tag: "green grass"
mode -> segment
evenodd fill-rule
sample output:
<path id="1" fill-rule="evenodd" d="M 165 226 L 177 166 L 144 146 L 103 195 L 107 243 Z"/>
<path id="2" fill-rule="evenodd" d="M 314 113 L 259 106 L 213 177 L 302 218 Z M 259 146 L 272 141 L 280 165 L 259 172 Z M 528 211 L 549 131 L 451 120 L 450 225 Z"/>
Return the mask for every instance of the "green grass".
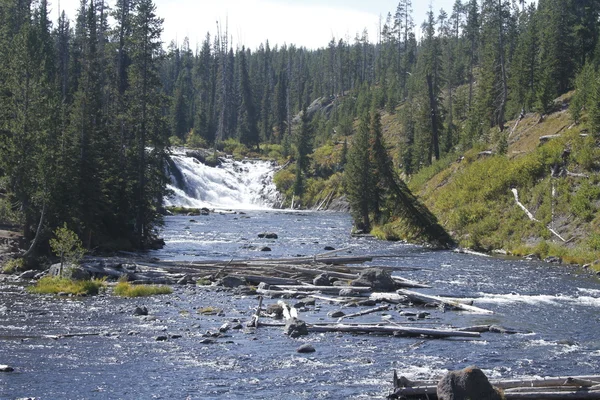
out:
<path id="1" fill-rule="evenodd" d="M 15 273 L 19 271 L 22 271 L 24 266 L 24 259 L 20 258 L 14 258 L 16 259 L 11 259 L 6 262 L 2 269 L 4 273 L 10 274 Z"/>
<path id="2" fill-rule="evenodd" d="M 56 294 L 60 293 L 71 294 L 77 296 L 98 294 L 101 288 L 105 287 L 105 280 L 101 279 L 97 279 L 76 281 L 67 278 L 53 277 L 46 276 L 39 280 L 34 286 L 30 286 L 28 289 L 31 293 L 42 294 Z"/>
<path id="3" fill-rule="evenodd" d="M 166 294 L 170 294 L 174 291 L 168 286 L 158 285 L 132 285 L 131 283 L 122 281 L 118 282 L 113 291 L 115 295 L 123 297 L 143 297 L 155 295 Z"/>

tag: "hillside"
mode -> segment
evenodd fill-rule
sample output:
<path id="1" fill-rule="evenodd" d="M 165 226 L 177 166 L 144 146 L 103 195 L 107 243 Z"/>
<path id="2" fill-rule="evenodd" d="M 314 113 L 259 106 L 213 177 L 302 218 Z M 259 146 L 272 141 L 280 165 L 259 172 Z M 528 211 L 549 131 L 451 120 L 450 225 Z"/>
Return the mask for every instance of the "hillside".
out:
<path id="1" fill-rule="evenodd" d="M 588 263 L 600 258 L 599 217 L 596 212 L 600 203 L 599 175 L 597 171 L 598 148 L 593 138 L 587 135 L 583 124 L 573 125 L 565 106 L 560 106 L 560 110 L 541 120 L 539 114 L 527 114 L 520 121 L 509 121 L 508 149 L 505 155 L 499 155 L 494 147 L 483 143 L 461 155 L 451 154 L 411 178 L 409 186 L 420 197 L 458 241 L 463 246 L 486 251 L 502 250 L 515 255 L 534 254 L 541 258 L 552 256 L 561 257 L 565 263 Z M 513 188 L 517 191 L 520 200 L 537 221 L 530 220 L 525 211 L 516 204 Z M 569 100 L 570 94 L 559 99 L 559 105 Z"/>

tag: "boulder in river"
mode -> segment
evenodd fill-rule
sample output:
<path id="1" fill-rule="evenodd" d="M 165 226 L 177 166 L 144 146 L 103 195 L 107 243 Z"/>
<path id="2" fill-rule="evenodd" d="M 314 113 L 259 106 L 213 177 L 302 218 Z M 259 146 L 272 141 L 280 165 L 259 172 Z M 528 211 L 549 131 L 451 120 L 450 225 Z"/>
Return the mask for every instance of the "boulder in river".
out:
<path id="1" fill-rule="evenodd" d="M 62 269 L 62 277 L 68 278 L 74 280 L 89 280 L 91 277 L 90 273 L 82 267 L 74 265 L 64 265 Z M 61 263 L 56 263 L 51 266 L 49 270 L 49 276 L 60 276 Z"/>
<path id="2" fill-rule="evenodd" d="M 375 291 L 388 292 L 396 290 L 396 283 L 388 272 L 380 268 L 369 268 L 363 271 L 362 271 L 359 277 L 351 282 L 351 286 L 364 286 L 371 287 Z"/>
<path id="3" fill-rule="evenodd" d="M 217 282 L 217 286 L 223 286 L 225 287 L 232 288 L 240 286 L 247 285 L 247 281 L 242 277 L 232 275 L 228 275 Z"/>
<path id="4" fill-rule="evenodd" d="M 469 399 L 488 400 L 501 400 L 502 396 L 498 392 L 490 383 L 488 379 L 482 371 L 476 367 L 468 367 L 462 370 L 451 371 L 444 376 L 438 383 L 437 388 L 437 395 L 439 400 L 465 400 Z"/>
<path id="5" fill-rule="evenodd" d="M 136 306 L 136 307 L 133 312 L 133 315 L 138 316 L 146 316 L 148 315 L 148 311 L 147 307 L 143 306 Z"/>
<path id="6" fill-rule="evenodd" d="M 308 344 L 303 344 L 295 351 L 298 353 L 312 353 L 316 351 L 314 347 L 312 345 Z"/>
<path id="7" fill-rule="evenodd" d="M 322 273 L 314 278 L 312 283 L 316 286 L 329 286 L 331 285 L 330 278 L 329 274 L 325 273 Z"/>
<path id="8" fill-rule="evenodd" d="M 259 250 L 263 252 L 269 252 L 273 250 L 270 247 L 266 246 L 263 247 Z"/>
<path id="9" fill-rule="evenodd" d="M 308 335 L 308 330 L 305 322 L 296 318 L 288 319 L 284 328 L 284 333 L 293 338 L 299 338 L 297 337 Z"/>

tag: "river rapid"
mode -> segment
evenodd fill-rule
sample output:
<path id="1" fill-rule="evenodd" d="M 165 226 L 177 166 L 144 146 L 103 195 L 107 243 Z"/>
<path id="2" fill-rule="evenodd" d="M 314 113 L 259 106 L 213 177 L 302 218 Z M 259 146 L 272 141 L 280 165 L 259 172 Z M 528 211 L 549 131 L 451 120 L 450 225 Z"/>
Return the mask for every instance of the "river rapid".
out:
<path id="1" fill-rule="evenodd" d="M 291 340 L 278 328 L 259 327 L 256 331 L 232 330 L 212 343 L 202 343 L 207 331 L 215 332 L 224 322 L 249 320 L 257 303 L 256 296 L 235 295 L 230 292 L 187 285 L 174 287 L 174 294 L 141 299 L 120 299 L 108 294 L 78 299 L 28 295 L 20 284 L 0 282 L 0 363 L 14 367 L 16 372 L 0 373 L 0 399 L 31 397 L 42 399 L 359 399 L 384 398 L 390 390 L 393 370 L 411 379 L 434 378 L 450 370 L 477 364 L 490 378 L 504 378 L 596 374 L 600 369 L 600 336 L 598 332 L 600 304 L 600 281 L 581 269 L 528 261 L 476 256 L 350 236 L 351 221 L 347 214 L 281 212 L 264 210 L 241 213 L 214 213 L 199 217 L 167 216 L 164 228 L 165 248 L 146 255 L 166 260 L 214 260 L 306 256 L 325 252 L 325 245 L 344 250 L 341 254 L 390 256 L 366 264 L 396 268 L 397 275 L 431 284 L 432 289 L 420 289 L 423 293 L 471 298 L 475 305 L 495 311 L 493 316 L 429 309 L 430 316 L 425 321 L 410 321 L 396 309 L 357 318 L 351 321 L 380 322 L 384 319 L 426 327 L 463 326 L 495 324 L 530 332 L 511 335 L 484 332 L 478 340 L 402 338 L 384 336 L 322 333 Z M 334 321 L 326 314 L 340 307 L 317 300 L 317 306 L 299 315 L 308 322 Z M 197 312 L 202 307 L 222 308 L 222 315 L 205 316 Z M 306 356 L 295 351 L 303 343 L 311 343 L 317 351 Z M 135 306 L 147 306 L 150 317 L 133 316 Z M 279 239 L 259 239 L 257 235 L 266 231 L 278 233 Z M 53 338 L 46 336 L 70 333 L 91 334 L 87 336 Z M 272 252 L 258 251 L 268 245 Z M 166 336 L 169 340 L 157 341 L 158 336 Z"/>

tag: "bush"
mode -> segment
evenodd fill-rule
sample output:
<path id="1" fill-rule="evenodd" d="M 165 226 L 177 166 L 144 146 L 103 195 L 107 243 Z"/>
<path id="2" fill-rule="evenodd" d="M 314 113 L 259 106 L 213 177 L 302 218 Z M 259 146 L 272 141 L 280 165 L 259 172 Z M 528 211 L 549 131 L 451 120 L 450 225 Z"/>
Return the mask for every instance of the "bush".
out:
<path id="1" fill-rule="evenodd" d="M 115 295 L 123 297 L 143 297 L 162 294 L 171 294 L 172 290 L 169 286 L 157 285 L 132 285 L 131 283 L 123 281 L 118 282 L 113 291 Z"/>
<path id="2" fill-rule="evenodd" d="M 592 203 L 600 197 L 600 188 L 591 185 L 586 181 L 572 197 L 571 202 L 571 210 L 573 214 L 581 218 L 585 221 L 591 221 L 594 217 L 597 208 Z"/>
<path id="3" fill-rule="evenodd" d="M 77 234 L 67 228 L 66 222 L 62 227 L 55 229 L 55 238 L 52 238 L 49 243 L 53 252 L 60 258 L 61 268 L 66 264 L 78 265 L 86 252 L 82 245 L 82 243 Z"/>
<path id="4" fill-rule="evenodd" d="M 98 294 L 99 290 L 105 286 L 105 279 L 98 279 L 75 281 L 67 278 L 46 276 L 39 280 L 35 285 L 28 288 L 31 293 L 44 294 L 56 294 L 60 293 L 71 294 L 77 296 Z"/>
<path id="5" fill-rule="evenodd" d="M 11 259 L 7 261 L 3 268 L 3 272 L 9 274 L 10 274 L 23 270 L 24 264 L 24 259 L 22 258 L 14 258 L 16 259 Z"/>

